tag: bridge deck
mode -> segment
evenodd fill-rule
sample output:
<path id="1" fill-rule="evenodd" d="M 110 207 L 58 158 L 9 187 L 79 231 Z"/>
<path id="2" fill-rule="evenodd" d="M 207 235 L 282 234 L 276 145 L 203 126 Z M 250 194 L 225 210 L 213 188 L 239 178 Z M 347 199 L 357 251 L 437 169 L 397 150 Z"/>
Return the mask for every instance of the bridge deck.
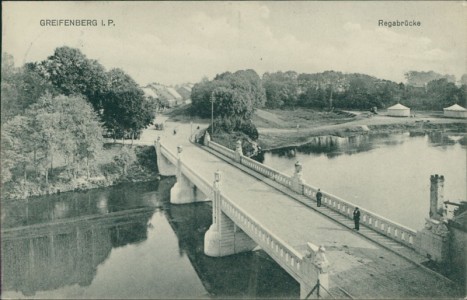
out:
<path id="1" fill-rule="evenodd" d="M 313 209 L 295 200 L 267 184 L 260 179 L 248 175 L 243 171 L 189 142 L 186 134 L 162 136 L 162 143 L 175 154 L 177 145 L 183 145 L 182 161 L 208 181 L 212 181 L 214 172 L 219 169 L 222 173 L 222 193 L 228 197 L 240 207 L 288 244 L 301 253 L 305 253 L 306 243 L 311 242 L 317 245 L 324 245 L 327 250 L 327 256 L 331 264 L 330 275 L 330 282 L 331 288 L 337 286 L 344 289 L 354 297 L 359 298 L 396 298 L 419 297 L 460 297 L 460 291 L 454 284 L 435 275 L 402 258 L 394 253 L 370 241 L 359 234 L 319 213 Z M 190 127 L 185 125 L 185 131 L 179 129 L 179 133 L 183 132 L 188 133 Z"/>

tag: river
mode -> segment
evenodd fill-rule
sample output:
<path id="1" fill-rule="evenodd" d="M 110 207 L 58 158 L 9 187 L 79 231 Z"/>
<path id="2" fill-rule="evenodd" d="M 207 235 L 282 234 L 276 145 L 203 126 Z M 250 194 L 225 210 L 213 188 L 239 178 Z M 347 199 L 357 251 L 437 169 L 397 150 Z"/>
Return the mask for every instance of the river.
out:
<path id="1" fill-rule="evenodd" d="M 307 183 L 411 228 L 417 230 L 422 228 L 429 211 L 430 187 L 430 175 L 436 174 L 445 175 L 444 199 L 456 202 L 466 199 L 466 156 L 465 135 L 436 132 L 428 134 L 411 134 L 407 132 L 402 134 L 383 134 L 361 135 L 348 138 L 332 137 L 316 137 L 309 144 L 299 147 L 291 147 L 265 152 L 263 163 L 286 174 L 293 174 L 295 161 L 300 161 L 303 166 L 303 178 Z"/>
<path id="2" fill-rule="evenodd" d="M 203 203 L 184 205 L 170 205 L 169 200 L 169 191 L 174 182 L 174 178 L 167 178 L 156 183 L 132 184 L 79 193 L 73 192 L 34 198 L 22 202 L 4 203 L 2 209 L 2 299 L 13 298 L 73 299 L 84 298 L 153 298 L 165 299 L 174 298 L 247 298 L 263 297 L 299 298 L 299 284 L 261 250 L 223 258 L 212 258 L 205 256 L 203 251 L 204 235 L 211 223 L 211 203 Z"/>
<path id="3" fill-rule="evenodd" d="M 2 204 L 2 298 L 73 298 L 160 298 L 299 298 L 299 284 L 261 250 L 223 258 L 210 258 L 203 254 L 204 235 L 211 223 L 211 203 L 176 205 L 169 204 L 169 192 L 175 178 L 167 178 L 157 182 L 125 185 L 82 192 L 71 192 Z M 466 199 L 466 154 L 465 137 L 438 133 L 416 137 L 406 134 L 364 135 L 350 138 L 320 137 L 307 146 L 277 150 L 264 154 L 264 163 L 291 175 L 295 161 L 300 160 L 304 167 L 304 179 L 311 184 L 414 229 L 420 229 L 428 212 L 430 175 L 436 173 L 445 175 L 445 200 Z"/>

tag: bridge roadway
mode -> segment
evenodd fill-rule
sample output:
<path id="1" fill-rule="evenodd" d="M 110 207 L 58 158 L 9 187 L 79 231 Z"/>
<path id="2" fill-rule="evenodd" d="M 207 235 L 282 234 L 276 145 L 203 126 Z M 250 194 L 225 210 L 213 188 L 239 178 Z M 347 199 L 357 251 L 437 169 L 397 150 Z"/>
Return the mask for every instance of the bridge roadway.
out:
<path id="1" fill-rule="evenodd" d="M 147 140 L 161 136 L 161 143 L 174 154 L 178 146 L 182 145 L 181 161 L 207 181 L 212 183 L 215 171 L 220 170 L 222 174 L 221 192 L 252 217 L 294 249 L 304 256 L 306 249 L 306 243 L 310 242 L 316 245 L 324 245 L 330 265 L 330 288 L 335 291 L 343 289 L 354 298 L 392 298 L 459 297 L 459 290 L 453 283 L 425 270 L 342 225 L 297 201 L 260 180 L 247 174 L 243 171 L 189 142 L 188 137 L 194 125 L 167 122 L 165 132 L 155 131 L 143 134 L 142 145 Z M 178 134 L 172 133 L 175 126 Z"/>

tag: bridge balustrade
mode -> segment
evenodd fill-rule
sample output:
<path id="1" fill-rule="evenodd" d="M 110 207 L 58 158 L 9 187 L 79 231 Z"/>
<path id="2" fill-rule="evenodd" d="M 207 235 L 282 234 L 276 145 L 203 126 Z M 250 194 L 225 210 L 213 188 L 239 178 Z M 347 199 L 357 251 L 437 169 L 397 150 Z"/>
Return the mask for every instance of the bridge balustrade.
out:
<path id="1" fill-rule="evenodd" d="M 414 240 L 417 232 L 403 225 L 397 223 L 370 211 L 360 207 L 339 197 L 322 191 L 322 205 L 323 205 L 333 210 L 350 219 L 353 219 L 353 212 L 356 207 L 359 207 L 360 213 L 361 211 L 360 223 L 365 225 L 371 229 L 389 237 L 411 248 L 414 248 Z M 311 199 L 316 199 L 317 188 L 304 184 L 304 195 Z"/>
<path id="2" fill-rule="evenodd" d="M 218 144 L 211 141 L 209 143 L 209 147 L 226 156 L 232 159 L 235 159 L 235 152 L 223 146 Z"/>
<path id="3" fill-rule="evenodd" d="M 302 277 L 301 273 L 302 273 L 301 269 L 303 257 L 301 254 L 294 249 L 288 246 L 285 242 L 268 230 L 259 222 L 250 217 L 245 211 L 233 204 L 233 202 L 227 197 L 221 194 L 221 207 L 223 212 L 238 226 L 246 233 L 271 256 L 294 277 L 298 279 Z"/>
<path id="4" fill-rule="evenodd" d="M 311 243 L 308 244 L 309 249 L 302 254 L 266 228 L 263 224 L 256 220 L 219 191 L 214 185 L 209 183 L 186 165 L 175 155 L 161 144 L 161 154 L 165 156 L 168 160 L 179 166 L 179 171 L 187 177 L 197 186 L 207 194 L 213 193 L 213 209 L 216 202 L 220 211 L 266 252 L 285 270 L 300 283 L 301 289 L 301 295 L 304 297 L 319 278 L 322 278 L 323 282 L 327 282 L 327 272 L 321 270 L 320 267 L 315 260 L 318 256 L 317 246 L 310 248 Z M 274 170 L 245 157 L 242 157 L 244 164 L 250 164 L 250 167 L 284 185 L 289 186 L 292 184 L 292 179 L 288 176 Z M 215 237 L 214 232 L 209 238 Z"/>
<path id="5" fill-rule="evenodd" d="M 381 216 L 375 213 L 359 207 L 361 214 L 360 223 L 365 225 L 365 226 L 409 247 L 414 249 L 414 243 L 417 232 L 412 229 Z M 288 188 L 292 188 L 292 180 L 291 176 L 283 174 L 250 158 L 242 156 L 240 162 L 243 165 L 271 179 Z M 323 195 L 322 200 L 322 205 L 327 207 L 350 219 L 353 219 L 353 210 L 358 206 L 341 198 L 331 194 L 321 191 Z M 311 186 L 307 184 L 299 184 L 303 187 L 300 189 L 303 195 L 313 200 L 316 199 L 317 188 Z M 232 159 L 235 159 L 235 152 L 212 141 L 208 145 L 214 150 L 223 149 L 219 152 Z"/>
<path id="6" fill-rule="evenodd" d="M 241 157 L 241 164 L 246 166 L 253 170 L 287 187 L 291 187 L 292 183 L 291 177 L 273 169 L 250 158 L 246 157 L 242 156 L 244 157 Z"/>

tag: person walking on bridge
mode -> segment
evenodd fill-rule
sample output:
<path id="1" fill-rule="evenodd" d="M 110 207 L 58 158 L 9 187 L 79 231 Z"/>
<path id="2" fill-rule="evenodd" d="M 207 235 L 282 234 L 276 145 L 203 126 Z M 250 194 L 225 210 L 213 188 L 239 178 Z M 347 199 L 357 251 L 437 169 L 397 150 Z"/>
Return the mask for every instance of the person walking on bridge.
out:
<path id="1" fill-rule="evenodd" d="M 316 195 L 317 205 L 317 207 L 320 207 L 321 206 L 322 192 L 321 194 L 320 189 L 318 189 L 318 191 Z"/>
<path id="2" fill-rule="evenodd" d="M 358 207 L 356 207 L 353 212 L 354 228 L 355 230 L 359 231 L 360 212 Z"/>

